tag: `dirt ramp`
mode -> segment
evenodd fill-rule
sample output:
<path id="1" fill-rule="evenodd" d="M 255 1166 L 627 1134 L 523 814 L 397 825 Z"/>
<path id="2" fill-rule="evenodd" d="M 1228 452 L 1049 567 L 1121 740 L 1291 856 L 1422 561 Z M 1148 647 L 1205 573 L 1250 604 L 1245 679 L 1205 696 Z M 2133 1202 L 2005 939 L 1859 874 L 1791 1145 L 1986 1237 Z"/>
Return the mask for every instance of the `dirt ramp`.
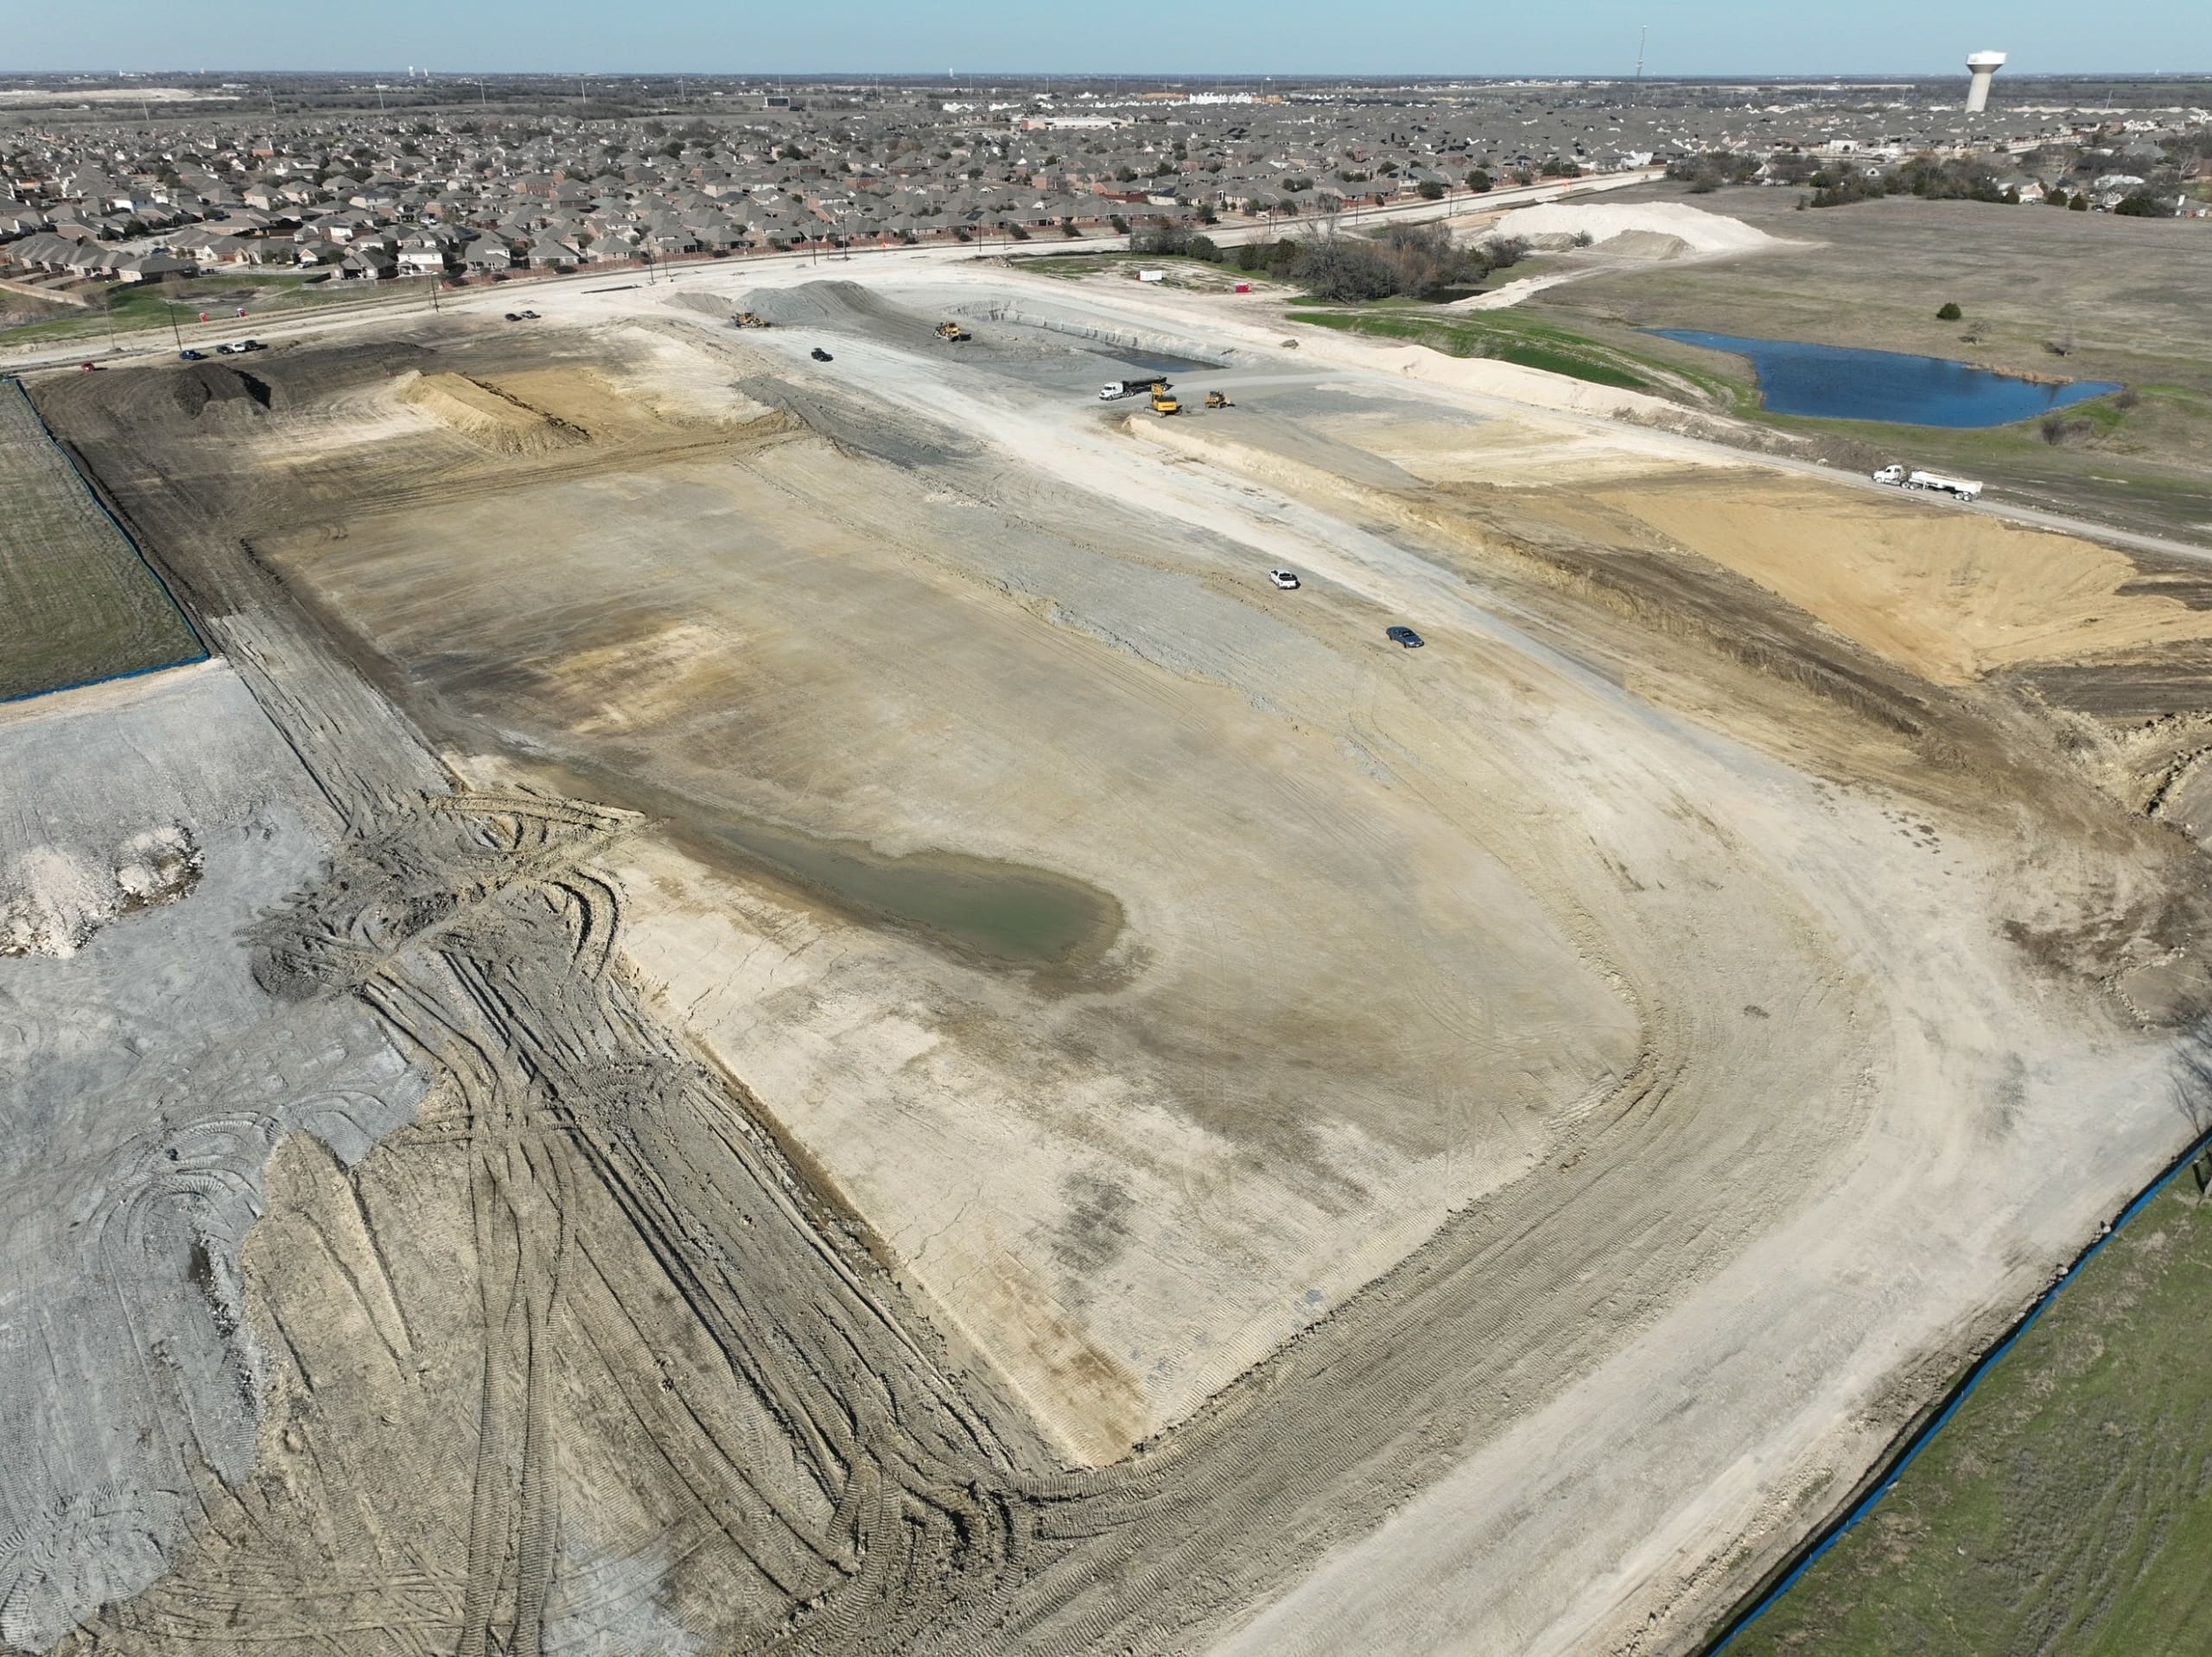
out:
<path id="1" fill-rule="evenodd" d="M 588 435 L 580 428 L 480 381 L 451 372 L 419 373 L 410 370 L 399 384 L 398 397 L 468 440 L 497 453 L 518 455 L 543 454 L 589 441 Z"/>

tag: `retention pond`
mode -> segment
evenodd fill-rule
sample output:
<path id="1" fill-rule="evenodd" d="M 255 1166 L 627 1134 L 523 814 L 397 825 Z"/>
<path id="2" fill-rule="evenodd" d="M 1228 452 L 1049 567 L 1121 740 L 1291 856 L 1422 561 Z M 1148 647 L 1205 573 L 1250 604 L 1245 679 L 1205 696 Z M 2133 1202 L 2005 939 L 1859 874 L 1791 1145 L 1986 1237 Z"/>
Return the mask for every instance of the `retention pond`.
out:
<path id="1" fill-rule="evenodd" d="M 1777 414 L 1961 429 L 1993 427 L 2025 420 L 2121 389 L 2117 384 L 2100 381 L 2044 382 L 2018 378 L 1940 358 L 1674 329 L 1651 330 L 1660 337 L 1741 356 L 1752 363 L 1764 409 Z"/>

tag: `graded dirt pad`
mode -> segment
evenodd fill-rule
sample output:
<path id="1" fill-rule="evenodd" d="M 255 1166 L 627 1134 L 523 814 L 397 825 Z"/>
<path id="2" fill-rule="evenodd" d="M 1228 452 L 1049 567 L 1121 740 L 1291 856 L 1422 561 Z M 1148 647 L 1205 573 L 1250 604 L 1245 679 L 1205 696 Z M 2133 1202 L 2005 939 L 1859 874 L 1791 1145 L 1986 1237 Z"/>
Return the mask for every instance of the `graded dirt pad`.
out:
<path id="1" fill-rule="evenodd" d="M 2201 977 L 2206 880 L 2196 848 L 2110 787 L 2095 746 L 2020 687 L 2082 661 L 2058 625 L 1981 677 L 1845 625 L 1885 604 L 1885 565 L 1800 601 L 1623 504 L 1738 489 L 1625 434 L 1602 441 L 1223 323 L 1242 409 L 1167 422 L 1097 403 L 1101 342 L 1187 336 L 1189 315 L 1146 300 L 1071 304 L 994 275 L 872 295 L 796 294 L 789 324 L 737 340 L 712 311 L 610 294 L 531 340 L 449 320 L 411 339 L 284 353 L 248 441 L 192 422 L 152 372 L 41 392 L 179 581 L 348 833 L 251 935 L 254 987 L 306 1019 L 367 1013 L 430 1082 L 413 1119 L 353 1164 L 296 1137 L 278 1148 L 239 1303 L 266 1362 L 232 1459 L 145 1593 L 82 1615 L 111 1650 L 344 1636 L 361 1650 L 777 1649 L 802 1652 L 1679 1651 L 1849 1486 L 1880 1444 L 2185 1130 L 2175 1030 Z M 496 453 L 398 399 L 404 372 L 461 374 L 591 432 L 589 443 Z M 956 359 L 908 326 L 960 307 L 1007 336 Z M 2130 622 L 2139 673 L 2196 638 Z M 205 895 L 113 919 L 69 961 Z M 629 390 L 592 425 L 588 387 Z"/>
<path id="2" fill-rule="evenodd" d="M 655 866 L 637 885 L 632 953 L 736 1073 L 764 1095 L 981 1349 L 995 1354 L 1072 1458 L 1104 1461 L 1181 1415 L 1421 1240 L 1449 1207 L 1530 1163 L 1560 1124 L 1613 1088 L 1635 1059 L 1629 1014 L 1504 867 L 1390 783 L 1391 756 L 1316 725 L 1355 695 L 1386 721 L 1400 702 L 1281 619 L 1176 569 L 1167 536 L 1137 520 L 1121 525 L 1125 568 L 1032 519 L 1017 536 L 942 463 L 934 483 L 809 436 L 652 472 L 440 503 L 437 538 L 413 514 L 347 514 L 336 542 L 315 525 L 256 539 L 263 556 L 397 662 L 417 663 L 451 744 L 485 750 L 484 781 L 531 777 L 667 816 L 704 869 Z M 1113 918 L 1025 982 L 821 860 L 841 846 L 849 860 L 958 853 L 998 884 L 1047 869 Z M 1256 671 L 1192 656 L 1192 623 L 1267 670 L 1280 710 L 1255 708 Z M 715 879 L 761 873 L 764 840 L 783 901 Z M 855 1127 L 885 1114 L 908 1126 L 877 1142 Z M 990 901 L 947 873 L 955 910 Z M 1415 1101 L 1443 1091 L 1460 1100 L 1448 1117 Z M 994 1184 L 976 1181 L 976 1147 L 988 1145 Z M 480 549 L 456 568 L 447 535 Z"/>
<path id="3" fill-rule="evenodd" d="M 19 384 L 0 384 L 0 701 L 195 658 L 203 652 L 183 615 L 48 435 Z"/>

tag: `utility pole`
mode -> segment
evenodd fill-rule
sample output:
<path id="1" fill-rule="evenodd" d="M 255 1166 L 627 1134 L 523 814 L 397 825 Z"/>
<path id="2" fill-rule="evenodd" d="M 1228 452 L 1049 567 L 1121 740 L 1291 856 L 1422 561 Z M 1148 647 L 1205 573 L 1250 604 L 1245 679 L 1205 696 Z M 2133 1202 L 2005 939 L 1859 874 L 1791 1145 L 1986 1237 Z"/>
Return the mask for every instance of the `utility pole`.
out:
<path id="1" fill-rule="evenodd" d="M 1642 81 L 1643 77 L 1645 59 L 1645 49 L 1648 40 L 1649 29 L 1647 24 L 1641 29 L 1635 73 L 1635 97 L 1640 104 Z"/>

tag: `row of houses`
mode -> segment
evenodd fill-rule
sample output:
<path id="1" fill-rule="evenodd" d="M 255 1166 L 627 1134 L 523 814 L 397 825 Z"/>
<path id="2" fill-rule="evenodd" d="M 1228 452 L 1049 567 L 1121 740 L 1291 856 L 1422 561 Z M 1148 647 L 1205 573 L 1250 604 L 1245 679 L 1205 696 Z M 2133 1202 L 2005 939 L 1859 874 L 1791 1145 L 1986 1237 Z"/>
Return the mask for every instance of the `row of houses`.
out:
<path id="1" fill-rule="evenodd" d="M 1072 129 L 947 111 L 918 98 L 901 106 L 820 117 L 787 111 L 775 127 L 669 128 L 661 123 L 345 117 L 268 127 L 227 120 L 188 131 L 114 129 L 28 134 L 16 149 L 0 153 L 0 241 L 48 232 L 72 241 L 119 241 L 201 263 L 266 263 L 340 266 L 380 241 L 403 263 L 444 251 L 449 269 L 467 266 L 474 242 L 496 237 L 518 261 L 710 252 L 823 238 L 859 243 L 1093 229 L 1138 211 L 1198 215 L 1300 212 L 1320 193 L 1374 200 L 1463 187 L 1468 169 L 1492 156 L 1473 136 L 1360 109 L 1175 108 Z M 1572 152 L 1590 167 L 1605 164 L 1576 137 Z M 432 228 L 465 233 L 407 246 Z"/>

